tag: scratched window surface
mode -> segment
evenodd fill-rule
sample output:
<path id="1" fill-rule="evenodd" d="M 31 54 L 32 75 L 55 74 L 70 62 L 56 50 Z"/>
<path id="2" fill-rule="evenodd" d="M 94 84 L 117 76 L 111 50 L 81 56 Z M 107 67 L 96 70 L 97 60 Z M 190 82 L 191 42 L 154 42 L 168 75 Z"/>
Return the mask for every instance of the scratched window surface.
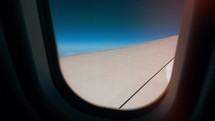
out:
<path id="1" fill-rule="evenodd" d="M 63 0 L 50 0 L 50 4 L 58 51 L 61 70 L 67 83 L 76 94 L 86 101 L 92 104 L 103 107 L 117 109 L 134 109 L 146 106 L 150 104 L 160 97 L 165 91 L 171 76 L 171 72 L 173 64 L 183 9 L 183 1 L 179 0 L 160 0 L 159 2 L 156 0 Z"/>

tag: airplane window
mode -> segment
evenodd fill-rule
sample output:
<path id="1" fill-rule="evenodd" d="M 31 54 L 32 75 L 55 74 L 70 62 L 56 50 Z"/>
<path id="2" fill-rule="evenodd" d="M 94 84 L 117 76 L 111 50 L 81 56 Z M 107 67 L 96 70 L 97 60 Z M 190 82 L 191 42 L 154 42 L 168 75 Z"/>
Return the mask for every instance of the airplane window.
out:
<path id="1" fill-rule="evenodd" d="M 54 0 L 50 0 L 51 12 L 53 20 L 56 37 L 56 41 L 58 49 L 60 68 L 66 82 L 71 89 L 73 91 L 84 100 L 92 104 L 97 106 L 119 110 L 130 110 L 144 107 L 150 105 L 161 97 L 167 89 L 168 84 L 171 79 L 171 75 L 174 61 L 175 52 L 177 44 L 178 36 L 184 0 L 160 0 L 159 2 L 154 0 L 72 0 L 68 1 Z"/>

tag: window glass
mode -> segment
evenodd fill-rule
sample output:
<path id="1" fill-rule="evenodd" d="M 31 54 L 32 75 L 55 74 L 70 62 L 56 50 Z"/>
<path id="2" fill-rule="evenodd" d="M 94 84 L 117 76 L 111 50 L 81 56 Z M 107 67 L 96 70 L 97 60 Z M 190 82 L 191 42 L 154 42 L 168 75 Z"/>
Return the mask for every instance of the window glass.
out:
<path id="1" fill-rule="evenodd" d="M 79 96 L 86 101 L 97 106 L 115 109 L 127 110 L 140 108 L 148 105 L 156 101 L 165 91 L 170 80 L 177 43 L 180 24 L 182 14 L 183 4 L 183 0 L 96 0 L 50 0 L 51 11 L 54 24 L 54 26 L 61 70 L 66 82 L 73 91 Z"/>

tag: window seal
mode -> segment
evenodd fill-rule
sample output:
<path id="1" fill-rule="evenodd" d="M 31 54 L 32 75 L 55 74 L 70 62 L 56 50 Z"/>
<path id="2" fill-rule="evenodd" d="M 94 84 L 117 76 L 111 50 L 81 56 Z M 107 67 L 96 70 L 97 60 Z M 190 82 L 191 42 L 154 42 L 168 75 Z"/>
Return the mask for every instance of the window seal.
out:
<path id="1" fill-rule="evenodd" d="M 95 106 L 85 101 L 75 94 L 66 83 L 61 73 L 59 64 L 58 60 L 58 56 L 56 44 L 54 31 L 51 13 L 50 10 L 49 1 L 47 0 L 37 0 L 38 7 L 39 11 L 40 21 L 43 35 L 46 53 L 52 79 L 57 89 L 64 98 L 73 106 L 80 110 L 85 112 L 99 117 L 103 117 L 113 119 L 129 119 L 136 118 L 143 115 L 148 113 L 155 109 L 161 103 L 164 98 L 166 94 L 167 90 L 164 93 L 158 100 L 148 106 L 138 109 L 125 111 L 127 110 L 116 110 L 100 107 Z"/>

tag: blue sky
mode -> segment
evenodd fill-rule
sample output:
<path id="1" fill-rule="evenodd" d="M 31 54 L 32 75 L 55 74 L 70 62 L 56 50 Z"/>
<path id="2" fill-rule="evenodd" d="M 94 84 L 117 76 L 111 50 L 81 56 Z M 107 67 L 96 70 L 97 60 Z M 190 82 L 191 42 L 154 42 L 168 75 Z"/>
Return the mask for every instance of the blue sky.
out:
<path id="1" fill-rule="evenodd" d="M 50 3 L 54 26 L 59 55 L 61 56 L 79 54 L 111 49 L 126 46 L 142 43 L 166 37 L 178 34 L 182 15 L 183 7 L 183 0 L 117 0 L 50 0 Z"/>

